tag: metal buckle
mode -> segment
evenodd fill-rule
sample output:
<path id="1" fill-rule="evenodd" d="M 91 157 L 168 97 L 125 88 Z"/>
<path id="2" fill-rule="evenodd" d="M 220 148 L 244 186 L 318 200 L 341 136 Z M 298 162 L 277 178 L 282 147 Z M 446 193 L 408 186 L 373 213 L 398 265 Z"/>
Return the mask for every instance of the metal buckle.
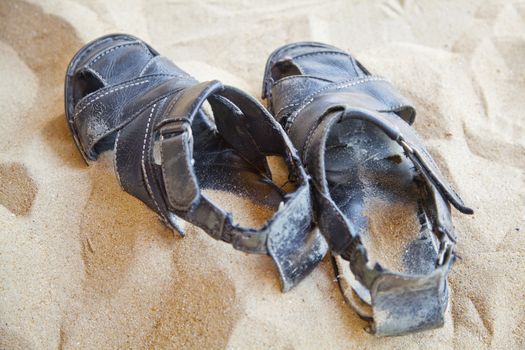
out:
<path id="1" fill-rule="evenodd" d="M 161 156 L 160 148 L 163 140 L 166 139 L 179 136 L 185 133 L 189 134 L 188 135 L 188 140 L 191 144 L 193 141 L 193 137 L 190 120 L 186 118 L 177 118 L 175 119 L 172 118 L 164 120 L 156 126 L 155 130 L 153 148 L 153 160 L 156 165 L 160 165 L 162 161 Z"/>
<path id="2" fill-rule="evenodd" d="M 404 149 L 406 151 L 410 153 L 414 153 L 414 150 L 407 144 L 405 140 L 401 137 L 398 142 Z"/>
<path id="3" fill-rule="evenodd" d="M 189 138 L 191 139 L 193 138 L 190 120 L 186 118 L 180 118 L 174 119 L 170 118 L 163 121 L 156 128 L 159 129 L 160 139 L 168 138 L 178 136 L 186 132 L 189 134 Z"/>

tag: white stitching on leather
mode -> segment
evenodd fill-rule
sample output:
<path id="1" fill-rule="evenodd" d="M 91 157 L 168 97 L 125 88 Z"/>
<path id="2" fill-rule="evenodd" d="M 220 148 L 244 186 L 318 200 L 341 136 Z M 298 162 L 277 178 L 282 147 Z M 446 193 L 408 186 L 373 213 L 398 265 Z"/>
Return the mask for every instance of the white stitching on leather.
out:
<path id="1" fill-rule="evenodd" d="M 131 43 L 127 43 L 115 46 L 111 48 L 106 50 L 100 54 L 95 57 L 87 66 L 90 67 L 97 61 L 109 53 L 117 49 L 128 46 L 140 45 L 140 42 L 133 42 Z"/>
<path id="2" fill-rule="evenodd" d="M 115 141 L 114 154 L 114 159 L 113 164 L 114 162 L 114 167 L 117 179 L 120 186 L 122 190 L 125 190 L 121 182 L 120 174 L 118 168 L 118 143 L 120 135 L 120 134 L 122 130 L 119 130 L 117 133 Z"/>
<path id="3" fill-rule="evenodd" d="M 116 84 L 102 88 L 85 96 L 76 104 L 75 109 L 79 108 L 84 109 L 86 103 L 93 103 L 90 101 L 107 92 L 108 89 L 112 88 L 119 88 L 127 84 L 134 84 L 142 81 L 146 79 L 152 79 L 154 80 L 158 78 L 167 77 L 184 79 L 188 80 L 187 76 L 173 74 L 164 73 L 160 74 L 153 74 L 141 77 L 136 78 Z"/>
<path id="4" fill-rule="evenodd" d="M 148 61 L 148 62 L 142 69 L 139 74 L 139 77 L 143 76 L 144 72 L 154 63 L 158 61 L 158 57 L 159 58 L 163 56 L 156 56 L 152 58 Z"/>
<path id="5" fill-rule="evenodd" d="M 143 174 L 146 184 L 146 186 L 150 196 L 152 199 L 157 209 L 160 216 L 167 222 L 168 222 L 164 216 L 161 210 L 159 205 L 155 199 L 152 189 L 150 185 L 147 173 L 145 166 L 145 151 L 148 133 L 152 117 L 157 104 L 155 103 L 152 107 L 147 123 L 143 142 L 141 161 L 142 168 Z"/>
<path id="6" fill-rule="evenodd" d="M 122 127 L 128 122 L 134 120 L 137 115 L 139 115 L 149 108 L 148 104 L 147 106 L 140 109 L 140 110 L 136 112 L 130 117 L 129 117 L 115 127 L 115 130 Z M 156 103 L 163 99 L 167 99 L 167 95 L 168 96 L 175 94 L 179 91 L 171 91 L 167 93 L 162 95 L 158 98 L 151 101 L 149 101 L 150 105 L 155 102 Z M 108 130 L 106 129 L 90 137 L 90 143 L 95 139 L 96 139 L 100 136 L 105 134 Z M 89 146 L 92 147 L 92 145 Z"/>
<path id="7" fill-rule="evenodd" d="M 100 80 L 104 83 L 104 86 L 107 86 L 108 85 L 106 81 L 99 72 L 92 67 L 90 67 L 91 72 Z"/>
<path id="8" fill-rule="evenodd" d="M 344 52 L 336 51 L 315 51 L 317 52 L 313 52 L 301 54 L 291 58 L 294 59 L 300 59 L 304 57 L 319 55 L 339 55 L 350 56 L 350 55 Z"/>
<path id="9" fill-rule="evenodd" d="M 322 115 L 319 119 L 323 119 L 322 120 L 315 123 L 312 126 L 309 131 L 306 137 L 306 140 L 304 146 L 302 147 L 304 155 L 304 165 L 307 166 L 308 162 L 308 154 L 310 146 L 311 146 L 312 140 L 313 135 L 318 128 L 322 123 L 324 119 Z"/>
<path id="10" fill-rule="evenodd" d="M 311 42 L 300 42 L 302 43 L 290 44 L 285 47 L 282 47 L 274 52 L 270 60 L 272 66 L 276 61 L 277 63 L 276 57 L 280 55 L 284 55 L 285 52 L 292 50 L 296 48 L 314 48 L 321 49 L 325 47 L 326 46 L 319 45 L 319 43 Z"/>
<path id="11" fill-rule="evenodd" d="M 279 109 L 279 110 L 275 115 L 277 116 L 284 110 L 288 108 L 300 105 L 300 103 L 291 103 L 293 104 L 289 104 Z"/>
<path id="12" fill-rule="evenodd" d="M 177 199 L 173 198 L 167 193 L 168 199 L 170 206 L 176 209 L 182 210 L 187 209 L 188 206 L 180 203 Z M 182 145 L 186 160 L 187 160 L 189 151 L 188 150 L 187 139 L 184 139 Z M 164 163 L 162 153 L 162 147 L 161 150 L 161 166 L 163 177 L 167 172 Z M 184 162 L 185 168 L 188 174 L 190 174 L 190 181 L 194 179 L 191 178 L 192 173 L 189 162 Z M 197 186 L 193 186 L 196 190 L 198 193 L 198 188 Z M 182 134 L 187 138 L 187 133 Z M 196 185 L 194 180 L 192 181 L 194 185 Z M 171 191 L 166 188 L 166 192 Z M 176 201 L 175 205 L 172 201 Z M 195 196 L 192 200 L 192 203 L 195 198 Z M 173 108 L 174 104 L 170 107 Z"/>
<path id="13" fill-rule="evenodd" d="M 291 115 L 286 124 L 285 129 L 288 132 L 292 124 L 295 120 L 300 112 L 313 101 L 316 95 L 324 91 L 329 89 L 333 89 L 338 90 L 347 87 L 358 85 L 366 82 L 373 81 L 387 81 L 386 79 L 381 77 L 375 76 L 371 76 L 369 77 L 357 80 L 353 79 L 349 81 L 345 81 L 335 84 L 331 84 L 324 87 L 318 90 L 306 97 L 303 101 L 305 101 L 299 109 Z"/>
<path id="14" fill-rule="evenodd" d="M 76 112 L 73 118 L 74 119 L 83 111 L 90 105 L 95 102 L 101 98 L 110 94 L 117 91 L 130 87 L 139 85 L 144 84 L 149 82 L 149 80 L 143 80 L 145 81 L 141 81 L 124 85 L 110 90 L 106 92 L 103 94 L 99 95 L 95 98 L 92 99 L 86 103 L 86 105 L 81 108 L 78 112 Z"/>
<path id="15" fill-rule="evenodd" d="M 276 81 L 272 88 L 273 89 L 276 85 L 280 84 L 289 80 L 294 80 L 303 79 L 307 80 L 308 79 L 320 80 L 321 81 L 331 83 L 335 83 L 333 82 L 335 81 L 324 78 L 311 75 L 293 75 L 289 76 L 286 76 Z"/>

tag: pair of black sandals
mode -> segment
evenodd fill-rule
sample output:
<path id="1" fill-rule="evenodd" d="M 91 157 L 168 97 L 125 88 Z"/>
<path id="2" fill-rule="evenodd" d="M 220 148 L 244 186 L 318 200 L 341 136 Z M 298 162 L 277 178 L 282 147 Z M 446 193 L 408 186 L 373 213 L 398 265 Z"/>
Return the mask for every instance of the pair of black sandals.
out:
<path id="1" fill-rule="evenodd" d="M 287 45 L 273 52 L 266 65 L 262 96 L 267 102 L 270 114 L 258 101 L 239 90 L 216 81 L 200 83 L 140 39 L 128 35 L 116 34 L 102 37 L 86 45 L 74 57 L 68 67 L 65 84 L 66 118 L 77 147 L 86 161 L 93 161 L 104 151 L 113 150 L 115 171 L 122 188 L 154 210 L 165 224 L 182 235 L 181 220 L 194 224 L 216 239 L 232 244 L 234 248 L 245 252 L 271 255 L 278 270 L 283 291 L 288 291 L 312 271 L 330 249 L 341 289 L 347 301 L 362 318 L 370 321 L 370 331 L 381 336 L 403 334 L 442 326 L 448 301 L 447 275 L 454 261 L 455 234 L 451 219 L 450 204 L 467 215 L 472 213 L 446 181 L 411 125 L 416 112 L 386 79 L 373 75 L 350 55 L 334 47 L 320 43 L 304 42 Z M 235 218 L 206 195 L 207 190 L 224 191 L 273 211 L 273 215 L 259 229 L 236 224 Z M 281 157 L 289 174 L 285 184 L 274 181 L 268 159 L 272 156 Z"/>

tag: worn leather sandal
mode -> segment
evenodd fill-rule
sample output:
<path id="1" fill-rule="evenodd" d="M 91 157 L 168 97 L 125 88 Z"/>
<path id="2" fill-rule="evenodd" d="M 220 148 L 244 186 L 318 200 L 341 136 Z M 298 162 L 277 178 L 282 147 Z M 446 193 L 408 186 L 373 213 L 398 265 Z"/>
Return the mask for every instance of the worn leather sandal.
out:
<path id="1" fill-rule="evenodd" d="M 383 78 L 372 75 L 350 55 L 337 48 L 320 43 L 304 42 L 284 46 L 271 54 L 264 74 L 263 95 L 276 119 L 282 124 L 299 152 L 304 165 L 311 176 L 315 201 L 316 220 L 334 255 L 338 279 L 345 298 L 361 317 L 371 321 L 370 331 L 380 336 L 397 335 L 438 327 L 443 324 L 448 297 L 447 276 L 455 257 L 454 252 L 456 237 L 451 219 L 450 204 L 463 213 L 472 213 L 443 177 L 412 126 L 416 110 Z"/>
<path id="2" fill-rule="evenodd" d="M 155 211 L 165 224 L 181 234 L 180 218 L 201 228 L 213 238 L 232 244 L 234 248 L 245 252 L 268 254 L 272 257 L 280 274 L 283 292 L 295 285 L 317 265 L 326 253 L 327 245 L 324 239 L 312 225 L 310 194 L 307 176 L 294 149 L 282 128 L 256 100 L 238 90 L 215 81 L 199 83 L 141 40 L 128 35 L 115 34 L 100 38 L 86 45 L 74 57 L 68 67 L 65 84 L 65 107 L 67 121 L 79 151 L 87 162 L 96 160 L 99 154 L 107 150 L 114 150 L 114 165 L 119 182 L 125 191 L 138 198 Z M 208 198 L 205 191 L 211 190 L 226 192 L 272 210 L 274 215 L 259 228 L 245 227 L 235 223 L 234 217 Z M 281 156 L 289 173 L 288 182 L 284 187 L 274 183 L 267 156 Z M 205 100 L 209 103 L 214 116 L 209 116 L 203 108 Z"/>

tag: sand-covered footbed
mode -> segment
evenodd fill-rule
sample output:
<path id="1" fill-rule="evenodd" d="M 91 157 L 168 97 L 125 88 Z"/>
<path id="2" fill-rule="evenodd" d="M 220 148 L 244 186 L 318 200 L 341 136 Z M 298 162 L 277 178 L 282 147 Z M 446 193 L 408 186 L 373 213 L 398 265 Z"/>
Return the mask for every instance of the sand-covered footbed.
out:
<path id="1" fill-rule="evenodd" d="M 259 348 L 292 349 L 444 349 L 525 348 L 525 2 L 513 1 L 278 1 L 105 1 L 1 0 L 0 11 L 0 349 Z M 114 176 L 109 153 L 88 168 L 76 150 L 64 118 L 63 83 L 66 67 L 73 54 L 86 42 L 110 32 L 127 32 L 142 38 L 200 80 L 220 79 L 259 97 L 265 61 L 274 48 L 296 40 L 323 41 L 350 51 L 374 73 L 388 77 L 414 104 L 418 112 L 415 127 L 425 138 L 429 149 L 449 179 L 476 213 L 473 217 L 453 213 L 459 237 L 458 260 L 450 276 L 451 297 L 445 328 L 397 338 L 377 338 L 362 331 L 366 324 L 344 302 L 328 258 L 296 288 L 285 294 L 280 293 L 278 275 L 269 257 L 243 254 L 186 224 L 187 237 L 174 236 L 143 203 L 122 191 Z M 257 208 L 215 192 L 214 197 L 257 224 Z"/>

